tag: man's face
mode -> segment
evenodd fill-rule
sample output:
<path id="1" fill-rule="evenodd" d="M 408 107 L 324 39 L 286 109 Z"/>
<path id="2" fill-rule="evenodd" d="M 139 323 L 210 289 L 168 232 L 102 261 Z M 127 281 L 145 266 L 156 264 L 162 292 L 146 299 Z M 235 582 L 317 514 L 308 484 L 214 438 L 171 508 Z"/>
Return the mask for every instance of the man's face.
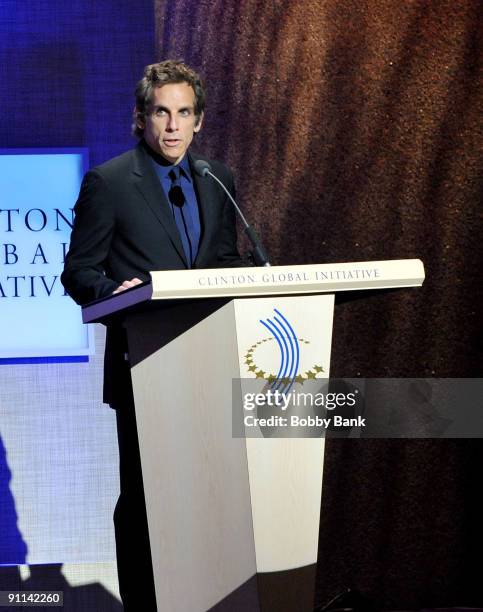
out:
<path id="1" fill-rule="evenodd" d="M 167 84 L 154 89 L 152 102 L 148 108 L 145 121 L 138 120 L 138 127 L 144 128 L 144 139 L 151 148 L 173 164 L 179 163 L 183 158 L 193 138 L 193 135 L 201 129 L 202 117 L 197 118 L 194 113 L 195 97 L 194 90 L 187 82 Z"/>

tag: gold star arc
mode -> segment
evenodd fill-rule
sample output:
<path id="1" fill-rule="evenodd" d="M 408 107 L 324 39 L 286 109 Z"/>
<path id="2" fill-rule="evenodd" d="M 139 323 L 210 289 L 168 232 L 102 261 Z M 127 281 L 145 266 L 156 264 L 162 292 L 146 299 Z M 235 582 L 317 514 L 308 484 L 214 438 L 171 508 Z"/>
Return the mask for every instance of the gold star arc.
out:
<path id="1" fill-rule="evenodd" d="M 245 360 L 244 362 L 247 367 L 247 371 L 254 374 L 255 378 L 267 380 L 271 384 L 279 380 L 277 376 L 274 372 L 268 372 L 262 369 L 257 365 L 255 357 L 258 348 L 265 343 L 274 341 L 274 337 L 270 337 L 262 339 L 251 345 L 244 356 Z M 292 382 L 303 385 L 305 381 L 319 379 L 318 375 L 325 372 L 324 368 L 319 364 L 315 364 L 304 373 L 297 373 L 293 378 L 284 377 L 280 379 L 281 384 L 287 385 Z M 302 344 L 310 344 L 311 342 L 303 338 L 297 338 L 298 342 Z"/>

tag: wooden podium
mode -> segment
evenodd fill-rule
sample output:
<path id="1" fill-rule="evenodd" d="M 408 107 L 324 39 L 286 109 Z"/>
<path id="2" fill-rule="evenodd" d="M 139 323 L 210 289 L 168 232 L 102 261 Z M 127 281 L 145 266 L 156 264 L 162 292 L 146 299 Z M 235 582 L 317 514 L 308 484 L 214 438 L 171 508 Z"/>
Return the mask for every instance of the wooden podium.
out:
<path id="1" fill-rule="evenodd" d="M 247 392 L 263 393 L 272 388 L 285 392 L 329 378 L 334 292 L 418 286 L 424 281 L 424 267 L 418 259 L 393 261 L 254 268 L 152 272 L 152 282 L 83 307 L 83 322 L 108 322 L 113 316 L 122 317 L 127 333 L 158 609 L 163 612 L 241 611 L 300 612 L 313 611 L 325 439 L 321 437 L 290 437 L 281 426 L 252 428 L 256 410 L 246 408 Z M 250 427 L 244 420 L 250 415 Z"/>

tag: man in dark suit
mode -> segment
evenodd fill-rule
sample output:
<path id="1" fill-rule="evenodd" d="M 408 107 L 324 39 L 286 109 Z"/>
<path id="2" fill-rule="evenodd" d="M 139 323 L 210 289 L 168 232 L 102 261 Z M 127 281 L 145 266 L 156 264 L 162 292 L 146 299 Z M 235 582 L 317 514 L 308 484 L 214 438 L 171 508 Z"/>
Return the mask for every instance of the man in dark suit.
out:
<path id="1" fill-rule="evenodd" d="M 62 280 L 69 294 L 80 304 L 120 292 L 149 279 L 149 270 L 224 267 L 241 265 L 236 243 L 236 227 L 234 211 L 222 189 L 209 177 L 200 177 L 194 171 L 193 164 L 199 157 L 188 151 L 194 135 L 200 130 L 203 122 L 205 97 L 199 76 L 183 63 L 170 60 L 145 67 L 143 79 L 137 85 L 133 132 L 140 138 L 136 148 L 89 171 L 84 178 L 75 210 L 75 219 Z M 147 612 L 156 610 L 141 472 L 125 333 L 121 326 L 107 329 L 104 381 L 104 401 L 116 409 L 120 458 L 121 493 L 114 516 L 120 588 L 125 610 L 139 610 L 140 600 Z M 210 161 L 213 173 L 234 193 L 233 179 L 230 170 L 220 162 Z"/>

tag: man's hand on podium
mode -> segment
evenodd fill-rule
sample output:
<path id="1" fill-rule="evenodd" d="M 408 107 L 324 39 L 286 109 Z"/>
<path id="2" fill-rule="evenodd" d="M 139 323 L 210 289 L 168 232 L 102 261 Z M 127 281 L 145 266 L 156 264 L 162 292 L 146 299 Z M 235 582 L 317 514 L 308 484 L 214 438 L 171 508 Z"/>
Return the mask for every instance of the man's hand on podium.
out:
<path id="1" fill-rule="evenodd" d="M 117 289 L 113 291 L 113 294 L 116 294 L 142 283 L 142 281 L 138 278 L 136 277 L 130 280 L 125 280 Z"/>

